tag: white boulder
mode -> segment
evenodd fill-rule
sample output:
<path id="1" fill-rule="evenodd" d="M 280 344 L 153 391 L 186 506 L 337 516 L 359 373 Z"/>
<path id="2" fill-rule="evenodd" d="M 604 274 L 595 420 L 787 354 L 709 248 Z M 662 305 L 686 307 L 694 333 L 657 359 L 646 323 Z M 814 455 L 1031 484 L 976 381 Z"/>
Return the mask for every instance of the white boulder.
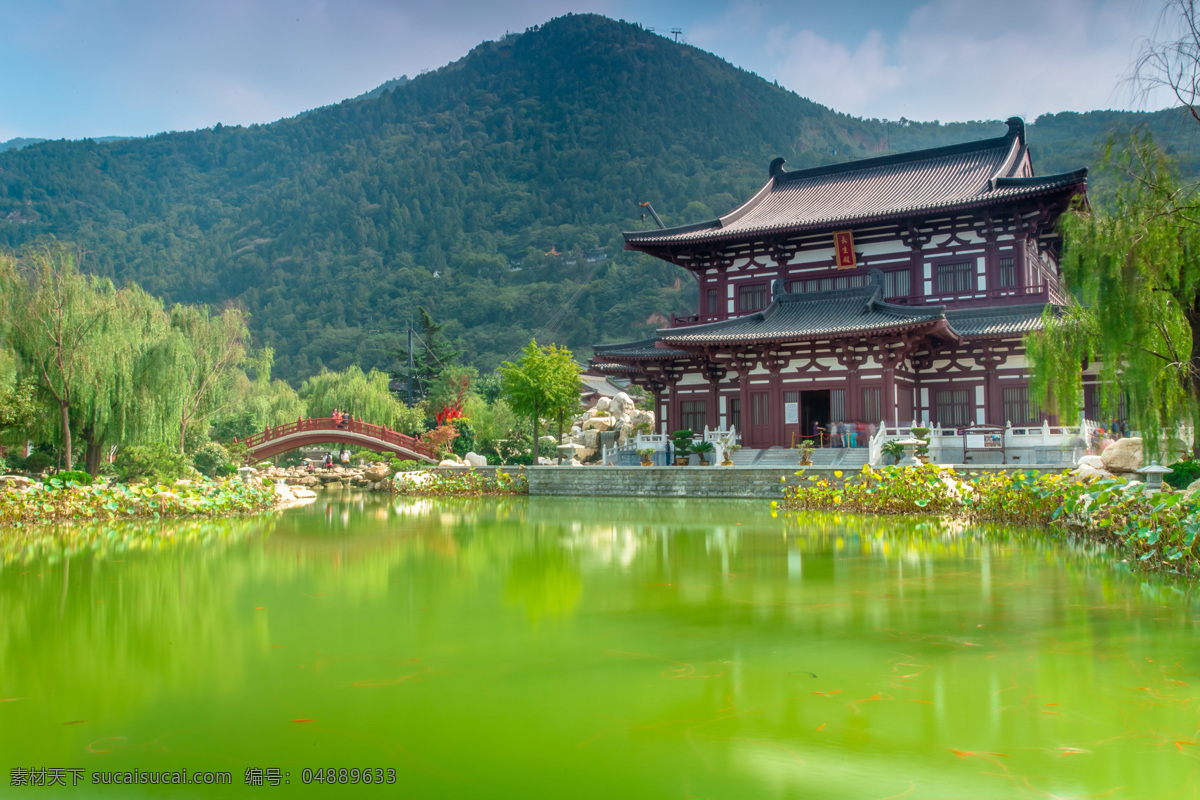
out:
<path id="1" fill-rule="evenodd" d="M 632 410 L 634 406 L 632 398 L 626 392 L 621 392 L 612 398 L 609 409 L 613 415 L 619 417 L 623 416 Z"/>
<path id="2" fill-rule="evenodd" d="M 611 404 L 611 399 L 607 397 L 600 397 L 594 407 L 597 412 L 609 411 Z"/>
<path id="3" fill-rule="evenodd" d="M 1077 462 L 1077 466 L 1086 466 L 1095 469 L 1103 469 L 1104 467 L 1102 457 L 1098 455 L 1084 455 L 1079 458 Z"/>
<path id="4" fill-rule="evenodd" d="M 487 465 L 487 460 L 485 456 L 477 454 L 473 452 L 468 452 L 464 457 L 465 462 L 472 467 L 482 467 Z"/>
<path id="5" fill-rule="evenodd" d="M 611 430 L 614 424 L 614 418 L 610 416 L 598 416 L 586 420 L 582 426 L 584 431 L 593 430 L 602 430 L 604 431 Z"/>
<path id="6" fill-rule="evenodd" d="M 1143 466 L 1143 454 L 1142 439 L 1137 437 L 1119 439 L 1103 451 L 1101 458 L 1103 468 L 1113 473 L 1133 473 Z"/>
<path id="7" fill-rule="evenodd" d="M 438 463 L 438 467 L 463 467 L 466 466 L 455 459 L 451 458 L 447 458 Z"/>

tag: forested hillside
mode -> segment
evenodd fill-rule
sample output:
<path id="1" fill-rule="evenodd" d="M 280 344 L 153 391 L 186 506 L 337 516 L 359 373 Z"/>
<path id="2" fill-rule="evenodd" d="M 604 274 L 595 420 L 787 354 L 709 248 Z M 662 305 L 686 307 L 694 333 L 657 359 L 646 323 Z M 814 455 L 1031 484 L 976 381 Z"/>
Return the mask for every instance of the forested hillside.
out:
<path id="1" fill-rule="evenodd" d="M 0 153 L 0 245 L 15 247 L 49 234 L 78 243 L 88 253 L 84 267 L 175 301 L 239 304 L 249 311 L 257 340 L 276 348 L 276 375 L 296 382 L 326 366 L 387 367 L 408 320 L 422 304 L 465 346 L 467 358 L 485 370 L 513 355 L 533 335 L 585 351 L 590 343 L 639 336 L 670 314 L 693 311 L 694 289 L 687 273 L 621 249 L 620 230 L 644 226 L 637 201 L 650 201 L 670 225 L 724 214 L 763 183 L 770 159 L 783 155 L 790 169 L 1003 134 L 1003 123 L 887 123 L 841 115 L 699 51 L 628 24 L 580 14 L 479 46 L 459 61 L 383 91 L 263 126 L 226 127 L 113 142 L 44 142 Z M 1113 128 L 1145 123 L 1196 173 L 1192 128 L 1174 114 L 1095 113 L 1046 116 L 1029 127 L 1036 168 L 1043 173 L 1094 165 L 1098 144 Z"/>

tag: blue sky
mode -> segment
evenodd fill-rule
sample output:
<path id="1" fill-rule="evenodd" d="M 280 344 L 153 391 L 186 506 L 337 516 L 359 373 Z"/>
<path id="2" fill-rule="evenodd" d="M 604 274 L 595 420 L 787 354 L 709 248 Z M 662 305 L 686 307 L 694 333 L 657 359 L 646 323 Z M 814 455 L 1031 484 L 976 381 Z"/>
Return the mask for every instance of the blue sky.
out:
<path id="1" fill-rule="evenodd" d="M 472 46 L 568 12 L 593 12 L 637 22 L 663 33 L 681 27 L 686 41 L 837 110 L 861 116 L 946 121 L 1038 115 L 1049 111 L 1160 107 L 1155 98 L 1137 98 L 1122 81 L 1141 39 L 1152 34 L 1162 3 L 1143 0 L 820 0 L 641 0 L 443 0 L 208 0 L 184 3 L 171 0 L 0 0 L 0 141 L 19 136 L 48 138 L 147 134 L 228 124 L 267 122 L 356 95 L 400 74 L 413 76 L 463 56 Z"/>

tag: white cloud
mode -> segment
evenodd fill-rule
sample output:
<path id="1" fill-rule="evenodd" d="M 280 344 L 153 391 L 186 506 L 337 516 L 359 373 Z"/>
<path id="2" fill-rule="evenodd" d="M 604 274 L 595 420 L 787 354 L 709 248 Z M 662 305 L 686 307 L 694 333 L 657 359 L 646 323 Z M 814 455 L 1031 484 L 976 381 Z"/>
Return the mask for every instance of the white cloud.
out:
<path id="1" fill-rule="evenodd" d="M 1005 118 L 1016 113 L 1031 118 L 1046 112 L 1136 107 L 1139 103 L 1122 80 L 1136 51 L 1137 39 L 1150 34 L 1158 9 L 1147 4 L 1115 0 L 1012 0 L 1004 4 L 933 0 L 915 9 L 900 30 L 889 36 L 872 29 L 852 48 L 807 30 L 792 31 L 783 26 L 767 37 L 767 55 L 773 59 L 774 78 L 798 93 L 841 111 L 868 117 L 956 120 Z"/>

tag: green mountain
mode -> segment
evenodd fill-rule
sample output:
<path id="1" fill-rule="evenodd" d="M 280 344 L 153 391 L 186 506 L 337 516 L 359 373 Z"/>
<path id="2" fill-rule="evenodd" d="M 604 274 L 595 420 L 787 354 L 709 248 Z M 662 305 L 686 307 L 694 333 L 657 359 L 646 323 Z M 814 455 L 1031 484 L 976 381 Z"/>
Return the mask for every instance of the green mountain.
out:
<path id="1" fill-rule="evenodd" d="M 771 159 L 783 155 L 791 169 L 1002 134 L 1003 123 L 887 123 L 839 114 L 703 52 L 628 24 L 592 15 L 573 15 L 477 47 L 458 62 L 361 97 L 266 125 L 226 127 L 103 143 L 50 141 L 0 153 L 0 245 L 15 247 L 48 234 L 76 242 L 87 251 L 86 267 L 175 301 L 240 304 L 251 312 L 254 334 L 277 351 L 276 375 L 296 381 L 325 367 L 386 366 L 418 304 L 430 309 L 482 370 L 513 356 L 532 334 L 586 352 L 590 343 L 639 336 L 673 313 L 691 313 L 696 293 L 686 272 L 621 249 L 620 230 L 645 226 L 638 201 L 650 201 L 670 225 L 724 214 L 762 184 Z M 1113 128 L 1145 123 L 1182 158 L 1189 174 L 1200 164 L 1191 129 L 1177 114 L 1092 113 L 1043 116 L 1029 130 L 1040 173 L 1094 165 L 1097 146 Z"/>

